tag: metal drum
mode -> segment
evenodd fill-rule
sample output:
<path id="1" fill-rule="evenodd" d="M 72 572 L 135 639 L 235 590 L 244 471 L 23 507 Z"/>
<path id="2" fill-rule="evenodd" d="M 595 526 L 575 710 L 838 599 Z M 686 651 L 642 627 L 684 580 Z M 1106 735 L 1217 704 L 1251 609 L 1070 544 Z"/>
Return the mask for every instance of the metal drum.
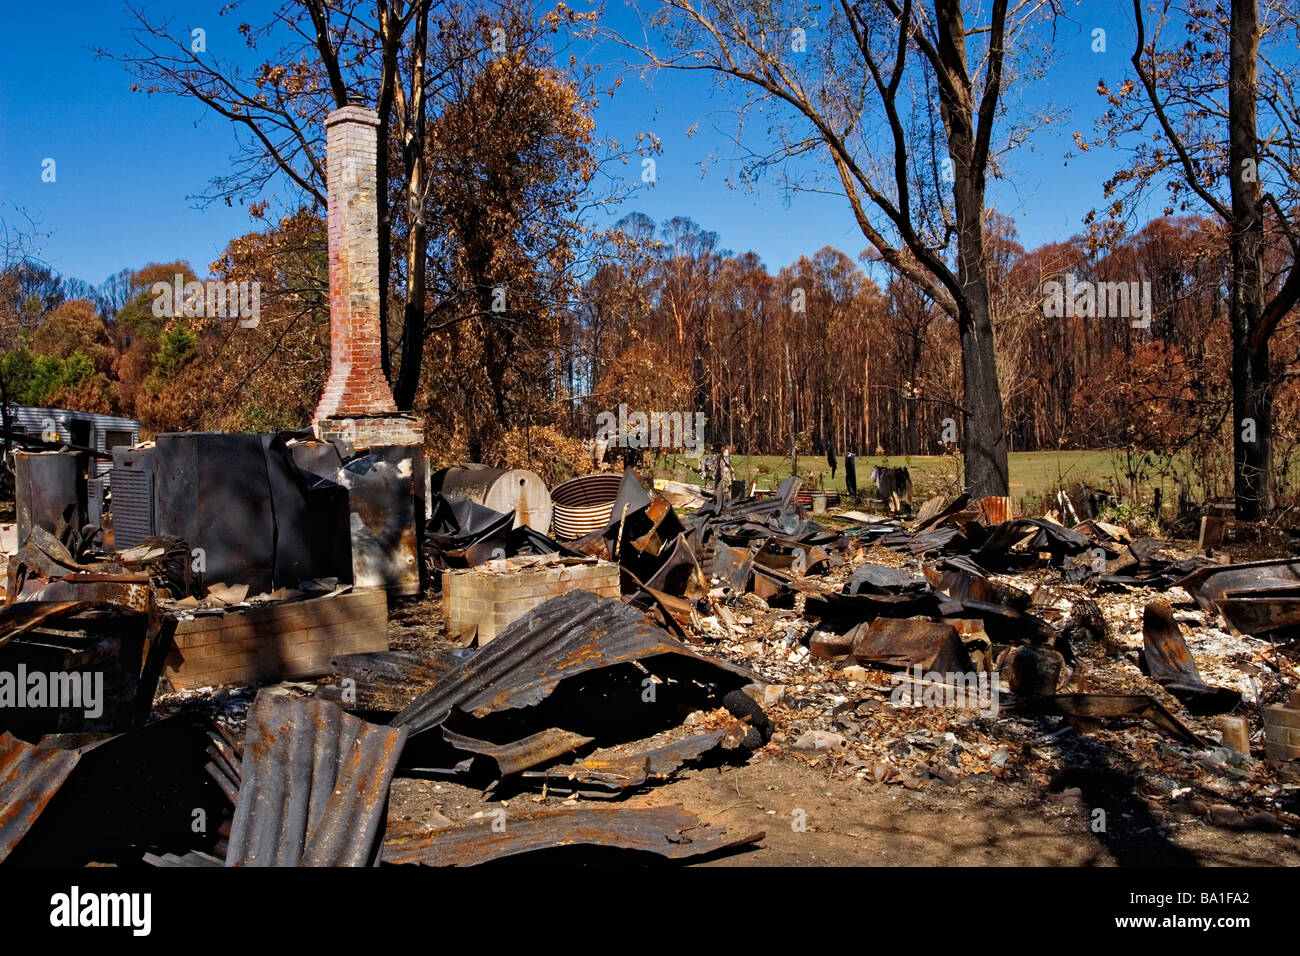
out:
<path id="1" fill-rule="evenodd" d="M 613 506 L 618 494 L 623 478 L 622 474 L 593 474 L 572 479 L 557 486 L 551 491 L 550 497 L 554 507 L 553 521 L 557 538 L 572 540 L 607 527 L 611 519 Z"/>
<path id="2" fill-rule="evenodd" d="M 449 467 L 442 474 L 440 483 L 436 482 L 435 493 L 469 500 L 502 513 L 515 512 L 514 528 L 525 525 L 543 534 L 548 533 L 552 517 L 551 498 L 541 477 L 525 469 L 501 470 L 477 464 Z"/>

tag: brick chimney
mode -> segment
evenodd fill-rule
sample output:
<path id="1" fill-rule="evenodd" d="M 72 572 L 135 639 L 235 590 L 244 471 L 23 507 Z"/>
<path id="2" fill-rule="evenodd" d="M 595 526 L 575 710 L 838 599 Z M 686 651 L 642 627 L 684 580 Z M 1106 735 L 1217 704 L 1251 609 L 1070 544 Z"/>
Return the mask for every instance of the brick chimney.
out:
<path id="1" fill-rule="evenodd" d="M 321 438 L 344 438 L 360 449 L 374 445 L 421 444 L 423 423 L 415 416 L 399 413 L 382 369 L 379 316 L 380 289 L 378 260 L 376 174 L 378 115 L 374 110 L 350 105 L 331 112 L 326 120 L 331 353 L 330 373 L 312 421 Z"/>

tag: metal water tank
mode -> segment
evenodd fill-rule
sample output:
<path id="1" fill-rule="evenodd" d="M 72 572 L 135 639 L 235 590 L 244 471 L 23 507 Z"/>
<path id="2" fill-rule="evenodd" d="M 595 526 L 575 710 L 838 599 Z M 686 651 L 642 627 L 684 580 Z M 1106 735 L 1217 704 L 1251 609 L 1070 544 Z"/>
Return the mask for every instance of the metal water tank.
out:
<path id="1" fill-rule="evenodd" d="M 522 469 L 502 470 L 479 464 L 468 464 L 445 469 L 440 476 L 433 477 L 434 493 L 466 499 L 502 513 L 515 512 L 514 528 L 525 525 L 543 534 L 549 533 L 552 516 L 552 506 L 550 494 L 543 480 L 536 473 Z"/>

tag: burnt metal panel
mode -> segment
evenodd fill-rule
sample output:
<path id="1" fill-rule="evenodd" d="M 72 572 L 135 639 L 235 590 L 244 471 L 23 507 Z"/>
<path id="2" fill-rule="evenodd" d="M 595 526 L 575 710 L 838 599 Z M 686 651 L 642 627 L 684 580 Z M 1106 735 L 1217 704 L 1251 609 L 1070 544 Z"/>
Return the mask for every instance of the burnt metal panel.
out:
<path id="1" fill-rule="evenodd" d="M 347 491 L 331 479 L 300 468 L 286 443 L 286 433 L 261 435 L 266 462 L 275 537 L 273 577 L 276 587 L 295 587 L 299 581 L 333 576 L 345 583 L 352 583 L 352 555 L 349 530 L 349 504 Z"/>
<path id="2" fill-rule="evenodd" d="M 48 621 L 55 621 L 63 617 L 94 607 L 93 602 L 77 600 L 56 602 L 52 601 L 26 600 L 0 606 L 0 648 L 15 637 Z"/>
<path id="3" fill-rule="evenodd" d="M 417 485 L 422 488 L 423 459 L 417 446 L 375 446 L 365 455 L 351 460 L 337 472 L 338 483 L 347 489 L 350 514 L 353 580 L 358 587 L 383 587 L 395 595 L 416 595 L 420 588 L 420 568 L 417 545 Z"/>
<path id="4" fill-rule="evenodd" d="M 35 747 L 22 752 L 7 735 L 0 735 L 0 806 L 26 808 L 26 816 L 9 822 L 17 824 L 10 833 L 22 842 L 0 841 L 9 865 L 80 866 L 90 862 L 136 865 L 145 852 L 210 850 L 219 837 L 214 828 L 194 829 L 195 811 L 201 809 L 209 820 L 219 820 L 224 797 L 204 772 L 203 722 L 193 714 L 178 714 L 109 738 L 85 734 L 46 737 Z"/>
<path id="5" fill-rule="evenodd" d="M 414 734 L 443 724 L 455 709 L 479 717 L 496 712 L 527 707 L 545 699 L 562 680 L 591 670 L 667 655 L 702 665 L 720 682 L 740 687 L 754 678 L 742 668 L 698 655 L 628 605 L 583 591 L 573 591 L 539 605 L 510 625 L 469 660 L 460 665 L 393 719 L 393 726 L 407 726 Z"/>
<path id="6" fill-rule="evenodd" d="M 79 452 L 32 452 L 14 451 L 15 506 L 18 544 L 25 542 L 33 526 L 38 526 L 57 536 L 61 535 L 64 528 L 73 528 L 79 533 L 86 522 L 87 500 L 86 471 L 89 457 Z"/>
<path id="7" fill-rule="evenodd" d="M 4 860 L 28 831 L 72 772 L 80 758 L 81 751 L 39 747 L 27 743 L 6 732 L 0 733 L 0 861 Z"/>
<path id="8" fill-rule="evenodd" d="M 252 593 L 272 590 L 275 541 L 274 516 L 267 466 L 260 435 L 211 433 L 167 433 L 157 436 L 155 464 L 158 534 L 180 536 L 193 548 L 202 548 L 205 560 L 204 582 L 246 583 Z"/>
<path id="9" fill-rule="evenodd" d="M 360 866 L 375 863 L 384 826 L 389 787 L 407 731 L 377 726 L 348 715 L 333 703 L 317 699 L 297 699 L 281 693 L 262 691 L 249 709 L 239 792 L 226 859 L 232 866 Z"/>
<path id="10" fill-rule="evenodd" d="M 331 577 L 352 581 L 352 555 L 348 533 L 347 493 L 331 481 L 305 473 L 295 463 L 282 434 L 170 433 L 158 436 L 155 463 L 158 534 L 179 536 L 192 547 L 204 550 L 204 583 L 248 584 L 251 593 L 296 586 L 304 579 Z"/>
<path id="11" fill-rule="evenodd" d="M 410 863 L 437 866 L 470 866 L 529 852 L 571 846 L 611 847 L 655 853 L 674 861 L 755 843 L 766 835 L 762 831 L 737 837 L 722 828 L 708 827 L 680 805 L 648 808 L 595 807 L 508 816 L 504 829 L 494 827 L 492 817 L 439 829 L 422 836 L 392 840 L 384 846 L 383 861 L 387 863 Z"/>
<path id="12" fill-rule="evenodd" d="M 544 781 L 549 789 L 594 789 L 609 792 L 620 792 L 643 784 L 652 779 L 661 780 L 669 778 L 684 764 L 697 759 L 721 746 L 734 729 L 724 728 L 679 736 L 680 732 L 662 735 L 668 742 L 661 742 L 658 738 L 598 751 L 575 763 L 552 767 L 544 771 L 524 774 L 526 779 Z"/>
<path id="13" fill-rule="evenodd" d="M 324 441 L 298 441 L 288 447 L 295 464 L 306 472 L 321 477 L 332 478 L 343 463 L 337 448 L 333 443 Z"/>
<path id="14" fill-rule="evenodd" d="M 1202 679 L 1194 659 L 1182 636 L 1171 606 L 1166 602 L 1152 602 L 1145 607 L 1143 617 L 1143 649 L 1140 662 L 1145 672 L 1157 683 L 1164 687 L 1184 704 L 1191 713 L 1199 715 L 1215 714 L 1231 710 L 1241 703 L 1241 693 L 1229 688 L 1208 686 Z"/>
<path id="15" fill-rule="evenodd" d="M 1192 596 L 1202 608 L 1219 611 L 1229 625 L 1246 634 L 1282 633 L 1300 623 L 1300 559 L 1287 558 L 1201 568 L 1175 582 Z"/>
<path id="16" fill-rule="evenodd" d="M 144 861 L 156 867 L 171 868 L 219 868 L 225 865 L 221 859 L 201 851 L 191 851 L 182 855 L 167 853 L 159 855 L 153 854 L 145 854 Z"/>

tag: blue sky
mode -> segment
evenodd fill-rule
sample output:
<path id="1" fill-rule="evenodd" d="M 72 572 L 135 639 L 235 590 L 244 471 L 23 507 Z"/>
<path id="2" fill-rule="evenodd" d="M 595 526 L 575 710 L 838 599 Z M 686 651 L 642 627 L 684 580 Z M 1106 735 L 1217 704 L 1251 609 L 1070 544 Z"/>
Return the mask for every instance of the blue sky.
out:
<path id="1" fill-rule="evenodd" d="M 126 48 L 126 15 L 116 0 L 11 5 L 0 41 L 0 216 L 14 221 L 13 205 L 23 207 L 49 236 L 41 241 L 42 257 L 61 273 L 98 283 L 117 269 L 187 258 L 202 276 L 230 239 L 255 227 L 244 209 L 217 204 L 201 208 L 195 198 L 214 176 L 228 169 L 233 149 L 231 127 L 196 102 L 129 91 L 133 78 L 116 61 L 96 59 L 91 47 Z M 842 198 L 804 194 L 786 197 L 773 187 L 750 193 L 727 188 L 725 164 L 701 173 L 701 160 L 734 149 L 709 116 L 725 110 L 729 100 L 700 76 L 667 73 L 656 76 L 652 87 L 630 77 L 612 101 L 603 97 L 596 115 L 598 134 L 631 142 L 637 131 L 652 130 L 663 142 L 655 188 L 641 190 L 616 213 L 643 212 L 658 221 L 682 214 L 719 233 L 719 246 L 737 252 L 753 250 L 774 270 L 829 243 L 854 256 L 866 246 Z M 1024 95 L 1030 108 L 1050 101 L 1070 112 L 1065 121 L 1040 131 L 1008 160 L 1009 179 L 990 184 L 990 202 L 1016 219 L 1022 243 L 1028 247 L 1078 234 L 1086 210 L 1101 204 L 1101 184 L 1122 157 L 1099 150 L 1064 162 L 1075 128 L 1090 136 L 1103 101 L 1095 93 L 1099 77 L 1115 82 L 1124 72 L 1132 45 L 1131 13 L 1125 7 L 1084 0 L 1058 25 L 1055 46 L 1060 59 Z M 235 28 L 241 18 L 257 22 L 261 2 L 226 17 L 217 16 L 220 2 L 176 2 L 163 6 L 145 0 L 146 8 L 173 16 L 177 25 L 204 27 L 209 49 L 238 58 L 245 48 Z M 1107 30 L 1107 53 L 1092 53 L 1090 33 L 1096 26 Z M 630 21 L 621 0 L 611 0 L 609 14 L 616 26 Z M 42 182 L 43 161 L 55 160 L 55 182 Z M 625 174 L 636 179 L 641 168 L 629 163 Z M 689 138 L 685 131 L 697 123 L 700 132 Z"/>

